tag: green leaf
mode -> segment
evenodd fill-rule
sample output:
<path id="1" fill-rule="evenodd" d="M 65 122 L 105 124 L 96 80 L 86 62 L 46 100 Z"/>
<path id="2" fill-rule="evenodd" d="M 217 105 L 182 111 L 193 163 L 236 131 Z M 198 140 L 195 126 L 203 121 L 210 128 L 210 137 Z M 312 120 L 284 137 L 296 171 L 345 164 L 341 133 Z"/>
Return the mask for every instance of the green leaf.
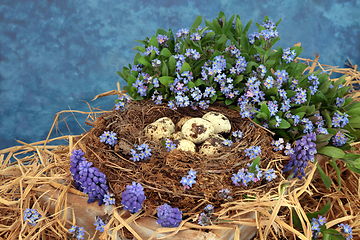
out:
<path id="1" fill-rule="evenodd" d="M 164 63 L 163 61 L 162 66 L 162 73 L 161 71 L 162 76 L 168 76 L 169 71 L 168 73 L 168 67 L 165 61 Z"/>
<path id="2" fill-rule="evenodd" d="M 181 69 L 180 73 L 182 73 L 186 71 L 191 71 L 191 66 L 186 62 L 184 62 Z"/>
<path id="3" fill-rule="evenodd" d="M 324 94 L 326 94 L 329 89 L 330 85 L 331 85 L 331 81 L 324 81 L 326 82 L 322 83 L 318 90 L 319 91 L 323 93 Z"/>
<path id="4" fill-rule="evenodd" d="M 338 148 L 331 146 L 326 146 L 317 150 L 317 153 L 332 157 L 338 159 L 340 159 L 344 157 L 345 155 L 344 151 Z"/>
<path id="5" fill-rule="evenodd" d="M 206 42 L 207 41 L 213 38 L 215 34 L 212 30 L 211 32 L 208 32 L 202 40 L 202 43 L 205 43 L 201 45 L 203 46 Z"/>
<path id="6" fill-rule="evenodd" d="M 187 83 L 187 87 L 190 89 L 196 86 L 195 83 L 190 81 L 190 82 Z"/>
<path id="7" fill-rule="evenodd" d="M 174 74 L 175 72 L 176 65 L 176 61 L 174 57 L 172 56 L 170 56 L 169 61 L 169 66 L 171 74 Z"/>
<path id="8" fill-rule="evenodd" d="M 217 40 L 217 44 L 221 44 L 226 43 L 226 41 L 229 39 L 225 36 L 227 35 L 221 34 L 220 38 Z"/>
<path id="9" fill-rule="evenodd" d="M 159 77 L 158 80 L 165 86 L 167 86 L 174 81 L 175 77 L 167 76 L 161 76 L 163 77 Z"/>
<path id="10" fill-rule="evenodd" d="M 347 114 L 351 116 L 360 115 L 360 107 L 358 108 L 354 108 L 346 112 Z"/>
<path id="11" fill-rule="evenodd" d="M 348 111 L 355 108 L 360 108 L 360 102 L 354 102 L 349 105 L 343 108 L 347 111 Z"/>
<path id="12" fill-rule="evenodd" d="M 166 30 L 161 28 L 160 28 L 158 29 L 157 30 L 156 35 L 167 35 L 168 34 Z"/>
<path id="13" fill-rule="evenodd" d="M 297 214 L 295 210 L 293 208 L 292 210 L 292 220 L 294 225 L 301 230 L 303 230 L 302 225 L 300 219 Z"/>
<path id="14" fill-rule="evenodd" d="M 249 50 L 249 42 L 248 38 L 246 34 L 242 34 L 240 38 L 241 39 L 240 44 L 241 48 L 242 48 L 247 51 Z"/>
<path id="15" fill-rule="evenodd" d="M 307 216 L 310 221 L 311 221 L 312 218 L 317 218 L 319 214 L 320 215 L 322 216 L 325 215 L 331 208 L 331 201 L 329 200 L 325 206 L 324 204 L 324 208 L 323 206 L 319 211 L 312 213 L 306 213 Z"/>
<path id="16" fill-rule="evenodd" d="M 221 26 L 220 26 L 218 21 L 214 19 L 212 23 L 215 30 L 215 33 L 219 35 L 223 32 L 222 31 Z"/>
<path id="17" fill-rule="evenodd" d="M 311 105 L 310 107 L 309 105 L 306 111 L 306 114 L 309 115 L 313 114 L 315 110 L 315 105 Z"/>
<path id="18" fill-rule="evenodd" d="M 225 102 L 226 105 L 230 105 L 236 100 L 230 99 L 226 99 Z"/>
<path id="19" fill-rule="evenodd" d="M 320 134 L 316 136 L 316 142 L 320 142 L 329 141 L 333 135 L 331 134 Z"/>
<path id="20" fill-rule="evenodd" d="M 337 231 L 334 229 L 327 229 L 323 231 L 322 230 L 323 236 L 323 240 L 327 240 L 325 239 L 332 240 L 345 240 L 345 239 L 342 234 Z"/>
<path id="21" fill-rule="evenodd" d="M 202 16 L 200 15 L 198 16 L 197 16 L 190 29 L 191 30 L 198 28 L 199 24 L 200 25 L 202 21 Z"/>
<path id="22" fill-rule="evenodd" d="M 120 71 L 115 72 L 122 78 L 124 79 L 125 81 L 126 79 L 125 80 L 123 75 Z"/>
<path id="23" fill-rule="evenodd" d="M 155 35 L 153 35 L 150 40 L 149 42 L 149 46 L 153 46 L 158 48 L 159 47 L 158 44 L 159 46 L 157 38 Z"/>
<path id="24" fill-rule="evenodd" d="M 201 79 L 199 78 L 195 81 L 195 85 L 198 86 L 203 85 L 207 85 L 207 83 L 206 83 Z"/>
<path id="25" fill-rule="evenodd" d="M 243 75 L 237 75 L 235 78 L 234 82 L 233 83 L 234 87 L 235 86 L 243 80 Z"/>
<path id="26" fill-rule="evenodd" d="M 250 169 L 250 172 L 253 172 L 251 173 L 255 172 L 256 168 L 257 165 L 258 167 L 261 156 L 259 156 L 257 157 L 252 161 L 252 165 Z"/>
<path id="27" fill-rule="evenodd" d="M 172 56 L 172 54 L 167 48 L 163 48 L 161 52 L 160 53 L 161 56 L 165 56 L 166 58 L 170 58 L 168 57 Z"/>
<path id="28" fill-rule="evenodd" d="M 349 119 L 349 124 L 354 128 L 360 128 L 360 116 L 355 116 L 357 117 L 353 117 Z"/>
<path id="29" fill-rule="evenodd" d="M 323 109 L 325 110 L 321 111 L 321 115 L 323 116 L 328 128 L 331 128 L 332 122 L 331 118 L 329 114 L 329 111 L 327 109 Z"/>
<path id="30" fill-rule="evenodd" d="M 330 164 L 335 170 L 337 174 L 337 181 L 339 186 L 338 191 L 341 189 L 341 173 L 338 167 L 334 158 L 332 158 L 332 162 L 329 162 Z"/>
<path id="31" fill-rule="evenodd" d="M 146 60 L 144 56 L 142 56 L 138 58 L 138 62 L 146 66 L 151 66 L 151 63 L 150 62 Z"/>
<path id="32" fill-rule="evenodd" d="M 252 23 L 252 20 L 250 20 L 246 25 L 243 31 L 243 33 L 247 33 L 248 32 L 250 27 Z"/>
<path id="33" fill-rule="evenodd" d="M 232 26 L 232 23 L 234 19 L 235 15 L 236 14 L 233 14 L 227 23 L 226 27 L 224 31 L 225 34 L 227 34 Z"/>
<path id="34" fill-rule="evenodd" d="M 241 37 L 243 29 L 242 24 L 242 23 L 239 16 L 238 15 L 235 22 L 236 32 L 238 33 L 238 37 Z"/>
<path id="35" fill-rule="evenodd" d="M 262 103 L 261 108 L 260 106 L 260 110 L 263 114 L 264 112 L 268 117 L 267 118 L 268 120 L 270 116 L 270 112 L 266 103 Z"/>
<path id="36" fill-rule="evenodd" d="M 259 64 L 255 62 L 251 61 L 250 61 L 247 66 L 246 69 L 246 73 L 252 72 L 251 71 L 254 65 L 256 69 L 257 67 L 258 69 Z M 266 92 L 270 92 L 268 91 L 272 89 L 270 89 Z"/>
<path id="37" fill-rule="evenodd" d="M 332 181 L 331 180 L 324 172 L 323 170 L 319 165 L 318 163 L 316 166 L 319 173 L 323 181 L 323 182 L 327 189 L 330 189 Z"/>
<path id="38" fill-rule="evenodd" d="M 145 52 L 145 48 L 144 48 L 140 46 L 136 46 L 131 49 L 133 49 L 139 51 L 143 53 Z"/>
<path id="39" fill-rule="evenodd" d="M 268 67 L 275 64 L 275 60 L 268 60 L 263 64 Z"/>
<path id="40" fill-rule="evenodd" d="M 256 117 L 256 118 L 261 119 L 268 120 L 268 115 L 262 112 L 261 112 L 257 114 Z"/>
<path id="41" fill-rule="evenodd" d="M 217 98 L 217 94 L 216 94 L 210 98 L 210 103 L 214 103 L 215 102 Z"/>

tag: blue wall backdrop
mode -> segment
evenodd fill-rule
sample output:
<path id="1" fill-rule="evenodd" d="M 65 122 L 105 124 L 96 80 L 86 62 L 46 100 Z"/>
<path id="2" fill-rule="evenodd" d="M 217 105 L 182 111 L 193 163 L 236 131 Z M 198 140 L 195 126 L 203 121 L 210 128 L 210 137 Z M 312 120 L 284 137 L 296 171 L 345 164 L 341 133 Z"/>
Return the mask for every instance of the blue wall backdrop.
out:
<path id="1" fill-rule="evenodd" d="M 126 1 L 97 0 L 61 1 L 49 0 L 45 1 L 1 0 L 0 7 L 0 149 L 18 145 L 15 138 L 29 143 L 45 139 L 50 129 L 57 112 L 68 109 L 87 111 L 89 106 L 80 99 L 89 102 L 91 106 L 107 110 L 113 107 L 115 96 L 91 101 L 95 95 L 115 89 L 117 80 L 124 87 L 124 82 L 115 72 L 132 61 L 136 51 L 131 49 L 138 44 L 134 40 L 154 35 L 157 28 L 172 29 L 176 32 L 181 27 L 190 27 L 197 15 L 202 15 L 204 19 L 213 20 L 221 10 L 229 17 L 233 14 L 239 14 L 243 22 L 254 20 L 252 30 L 255 30 L 255 22 L 262 22 L 266 14 L 272 21 L 283 20 L 278 28 L 281 40 L 277 45 L 286 48 L 301 41 L 304 50 L 300 57 L 314 58 L 314 53 L 319 52 L 321 63 L 343 67 L 348 57 L 355 64 L 360 64 L 360 0 L 348 1 L 344 0 L 262 1 L 255 0 L 249 1 L 223 0 L 219 1 L 185 0 L 148 0 Z M 82 134 L 83 130 L 71 115 L 67 120 L 72 134 Z M 65 124 L 60 124 L 60 129 L 64 134 L 68 134 Z M 85 117 L 76 114 L 79 122 L 83 125 Z M 55 132 L 51 137 L 58 136 Z"/>

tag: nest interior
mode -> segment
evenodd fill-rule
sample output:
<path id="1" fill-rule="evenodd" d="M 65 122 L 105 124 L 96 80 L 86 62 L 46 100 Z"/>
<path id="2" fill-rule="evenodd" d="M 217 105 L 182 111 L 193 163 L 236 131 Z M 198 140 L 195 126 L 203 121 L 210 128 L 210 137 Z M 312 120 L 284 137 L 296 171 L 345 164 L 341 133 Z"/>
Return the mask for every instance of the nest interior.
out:
<path id="1" fill-rule="evenodd" d="M 209 203 L 213 204 L 215 208 L 220 206 L 223 200 L 219 198 L 219 190 L 227 188 L 231 191 L 233 200 L 241 198 L 244 190 L 250 188 L 255 191 L 266 191 L 274 186 L 276 181 L 268 182 L 264 179 L 255 183 L 251 182 L 248 187 L 242 186 L 235 187 L 231 180 L 232 174 L 237 172 L 241 168 L 247 168 L 247 163 L 252 162 L 249 158 L 245 156 L 244 149 L 253 146 L 261 146 L 261 155 L 260 168 L 267 169 L 275 164 L 274 160 L 277 154 L 273 152 L 271 145 L 272 138 L 269 133 L 248 120 L 240 118 L 239 113 L 225 106 L 213 105 L 205 110 L 194 111 L 190 107 L 173 110 L 164 105 L 156 105 L 150 100 L 131 102 L 125 111 L 111 111 L 100 116 L 96 119 L 94 128 L 91 129 L 81 141 L 81 145 L 87 160 L 93 162 L 96 167 L 106 174 L 110 188 L 115 195 L 118 205 L 121 201 L 121 193 L 125 190 L 126 186 L 134 181 L 142 184 L 146 197 L 144 205 L 150 215 L 154 213 L 155 208 L 167 202 L 171 207 L 177 207 L 185 213 L 190 214 L 203 208 L 198 209 L 202 204 Z M 145 137 L 143 130 L 147 125 L 163 117 L 168 117 L 176 124 L 183 116 L 200 117 L 210 111 L 221 112 L 231 121 L 232 131 L 239 130 L 243 132 L 243 139 L 234 143 L 232 147 L 223 147 L 217 155 L 211 157 L 197 153 L 193 153 L 176 150 L 170 152 L 163 146 Z M 130 160 L 131 154 L 130 149 L 135 149 L 135 144 L 141 144 L 146 143 L 151 149 L 152 156 L 149 160 L 134 162 Z M 180 181 L 187 174 L 190 169 L 196 170 L 196 184 L 186 191 Z M 105 131 L 112 131 L 116 132 L 117 144 L 113 147 L 99 141 L 99 137 Z M 225 137 L 230 137 L 228 133 Z"/>

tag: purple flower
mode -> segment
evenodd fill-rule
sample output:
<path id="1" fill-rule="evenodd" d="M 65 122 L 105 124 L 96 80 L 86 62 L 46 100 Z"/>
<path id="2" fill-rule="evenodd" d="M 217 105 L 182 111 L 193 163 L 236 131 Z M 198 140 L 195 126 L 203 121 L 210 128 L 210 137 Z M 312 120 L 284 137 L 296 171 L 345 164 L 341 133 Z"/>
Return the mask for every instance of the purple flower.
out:
<path id="1" fill-rule="evenodd" d="M 288 164 L 284 166 L 283 172 L 290 171 L 294 174 L 294 177 L 298 177 L 297 176 L 301 179 L 305 175 L 304 170 L 307 165 L 308 165 L 308 161 L 314 161 L 314 156 L 317 152 L 316 148 L 316 144 L 312 141 L 316 141 L 316 135 L 313 131 L 312 133 L 306 135 L 302 137 L 302 139 L 296 141 L 294 152 L 291 156 L 291 158 Z"/>
<path id="2" fill-rule="evenodd" d="M 133 214 L 140 211 L 141 210 L 143 201 L 146 199 L 145 192 L 144 194 L 143 188 L 140 183 L 132 182 L 132 185 L 128 185 L 126 186 L 126 190 L 121 194 L 122 199 L 121 204 L 125 205 L 123 206 L 124 210 L 129 210 L 129 212 Z"/>
<path id="3" fill-rule="evenodd" d="M 107 179 L 104 173 L 100 172 L 97 168 L 91 167 L 93 162 L 87 162 L 83 156 L 84 154 L 81 149 L 72 151 L 71 162 L 71 166 L 70 170 L 77 189 L 78 189 L 89 195 L 88 203 L 94 202 L 97 198 L 99 201 L 99 207 L 103 202 L 104 196 L 108 190 L 108 186 L 106 184 Z"/>
<path id="4" fill-rule="evenodd" d="M 233 200 L 232 199 L 232 197 L 230 195 L 230 191 L 226 188 L 227 189 L 223 189 L 219 190 L 219 196 L 221 199 L 225 199 L 229 201 Z"/>
<path id="5" fill-rule="evenodd" d="M 198 224 L 202 226 L 210 226 L 211 224 L 211 217 L 207 216 L 203 211 L 199 216 L 198 220 Z"/>
<path id="6" fill-rule="evenodd" d="M 162 227 L 178 227 L 180 223 L 182 220 L 182 211 L 177 208 L 173 208 L 169 205 L 165 203 L 157 208 L 157 213 L 158 219 L 156 222 L 157 224 L 161 224 Z"/>

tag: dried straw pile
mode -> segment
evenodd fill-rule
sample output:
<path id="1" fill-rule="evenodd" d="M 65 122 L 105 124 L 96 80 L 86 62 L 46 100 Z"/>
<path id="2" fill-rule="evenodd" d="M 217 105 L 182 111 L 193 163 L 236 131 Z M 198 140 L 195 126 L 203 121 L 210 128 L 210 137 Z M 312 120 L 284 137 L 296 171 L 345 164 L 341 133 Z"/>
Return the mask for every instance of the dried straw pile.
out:
<path id="1" fill-rule="evenodd" d="M 76 222 L 66 220 L 65 216 L 67 212 L 73 212 L 66 200 L 68 194 L 82 194 L 74 188 L 69 170 L 70 164 L 69 158 L 72 150 L 79 148 L 86 152 L 85 157 L 108 176 L 110 188 L 116 195 L 117 202 L 120 202 L 120 195 L 126 185 L 133 181 L 141 182 L 144 187 L 147 198 L 144 203 L 144 211 L 125 219 L 123 212 L 113 214 L 105 230 L 112 230 L 116 233 L 138 235 L 128 223 L 144 216 L 153 216 L 157 206 L 166 202 L 183 210 L 183 221 L 177 229 L 161 228 L 157 231 L 168 234 L 169 238 L 181 230 L 196 229 L 203 231 L 216 229 L 231 228 L 239 231 L 237 224 L 256 226 L 258 231 L 255 239 L 310 239 L 311 231 L 305 213 L 317 211 L 330 200 L 333 206 L 327 215 L 327 227 L 334 227 L 341 222 L 346 222 L 353 227 L 354 237 L 359 236 L 360 220 L 360 204 L 359 175 L 350 172 L 342 162 L 337 161 L 341 174 L 341 188 L 338 192 L 337 174 L 331 166 L 324 165 L 325 172 L 333 179 L 333 186 L 328 191 L 323 185 L 314 165 L 307 167 L 308 175 L 304 180 L 295 179 L 288 181 L 279 175 L 275 183 L 261 182 L 248 187 L 233 187 L 230 181 L 231 174 L 248 162 L 242 150 L 250 145 L 262 145 L 262 160 L 259 166 L 264 169 L 271 167 L 280 172 L 287 159 L 272 152 L 270 146 L 271 136 L 258 126 L 251 127 L 249 122 L 236 117 L 232 110 L 225 109 L 221 106 L 212 106 L 208 111 L 220 111 L 230 119 L 233 129 L 243 131 L 246 140 L 235 144 L 230 153 L 226 151 L 216 158 L 203 158 L 199 155 L 190 155 L 178 152 L 168 153 L 162 147 L 151 142 L 142 137 L 140 129 L 161 117 L 168 116 L 176 122 L 182 115 L 201 116 L 205 112 L 195 112 L 183 109 L 175 113 L 163 106 L 157 106 L 145 101 L 132 104 L 126 114 L 110 111 L 101 111 L 79 112 L 88 116 L 87 124 L 95 126 L 88 132 L 80 136 L 65 136 L 29 144 L 21 142 L 22 146 L 0 150 L 0 239 L 68 239 L 68 229 Z M 299 59 L 309 63 L 309 72 L 319 67 L 326 71 L 346 74 L 349 85 L 359 84 L 360 73 L 355 66 L 344 69 L 318 64 L 318 56 L 315 60 Z M 196 224 L 196 219 L 203 206 L 210 202 L 215 205 L 215 216 L 222 220 L 231 220 L 227 225 L 203 227 Z M 133 147 L 133 143 L 147 142 L 152 149 L 153 156 L 148 162 L 136 163 L 129 160 L 129 148 Z M 38 203 L 46 191 L 37 187 L 51 184 L 60 198 L 52 203 L 55 207 L 55 213 L 50 213 L 51 204 L 42 205 Z M 190 168 L 197 170 L 197 182 L 191 190 L 184 190 L 179 183 L 181 176 L 185 175 Z M 118 134 L 118 146 L 114 149 L 99 142 L 98 138 L 106 130 L 115 130 Z M 25 224 L 22 218 L 25 208 L 34 208 L 43 216 L 35 227 Z M 217 190 L 228 187 L 232 192 L 233 202 L 218 201 Z M 298 215 L 305 231 L 301 232 L 293 226 L 291 221 L 293 209 Z M 62 139 L 69 141 L 67 146 L 52 146 L 51 141 Z M 72 114 L 77 111 L 64 111 L 57 114 L 49 135 L 57 124 L 61 115 L 68 112 Z M 241 217 L 250 212 L 255 213 L 255 219 L 245 219 Z M 119 89 L 98 96 L 119 94 Z M 102 239 L 111 239 L 103 233 Z M 99 232 L 94 239 L 99 238 Z M 354 142 L 354 147 L 359 148 Z"/>

